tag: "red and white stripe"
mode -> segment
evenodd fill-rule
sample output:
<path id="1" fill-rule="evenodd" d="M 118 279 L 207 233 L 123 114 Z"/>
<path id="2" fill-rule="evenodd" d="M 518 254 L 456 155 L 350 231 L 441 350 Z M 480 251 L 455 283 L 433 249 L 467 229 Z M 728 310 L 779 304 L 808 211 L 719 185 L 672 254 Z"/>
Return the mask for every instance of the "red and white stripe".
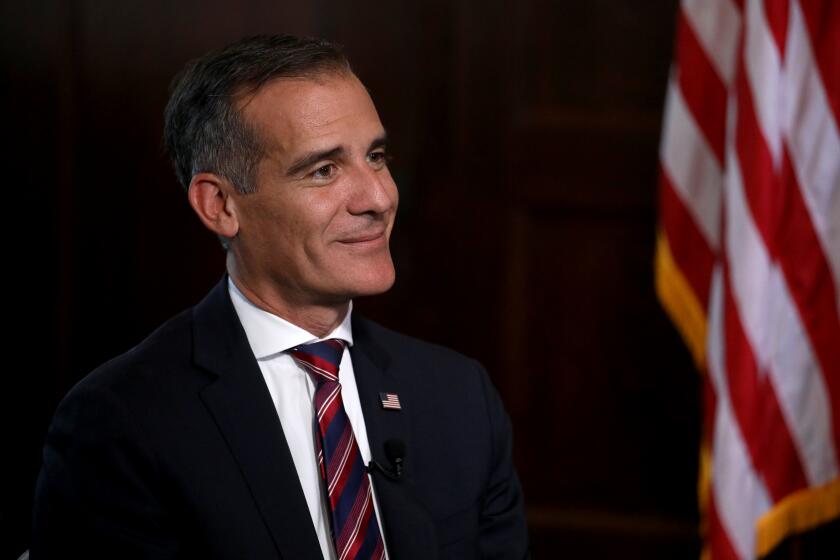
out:
<path id="1" fill-rule="evenodd" d="M 330 392 L 318 408 L 317 413 L 317 417 L 319 424 L 327 425 L 328 426 L 337 412 L 339 408 L 332 406 L 334 401 L 340 396 L 341 386 L 337 382 Z"/>
<path id="2" fill-rule="evenodd" d="M 372 497 L 369 482 L 365 476 L 352 508 L 350 519 L 355 519 L 354 523 L 345 525 L 336 542 L 336 546 L 339 553 L 339 560 L 343 560 L 354 557 L 356 553 L 363 543 L 366 529 L 373 514 L 372 507 Z"/>
<path id="3" fill-rule="evenodd" d="M 349 422 L 340 439 L 333 456 L 327 469 L 329 483 L 328 488 L 328 494 L 334 508 L 337 504 L 339 497 L 345 486 L 353 466 L 352 458 L 359 452 Z"/>
<path id="4" fill-rule="evenodd" d="M 760 551 L 757 542 L 776 542 L 756 532 L 756 524 L 784 500 L 840 481 L 840 118 L 840 3 L 829 0 L 683 0 L 678 21 L 677 52 L 668 90 L 661 151 L 660 201 L 662 232 L 676 265 L 707 318 L 707 443 L 712 453 L 711 480 L 707 493 L 707 549 L 712 558 L 752 558 Z"/>

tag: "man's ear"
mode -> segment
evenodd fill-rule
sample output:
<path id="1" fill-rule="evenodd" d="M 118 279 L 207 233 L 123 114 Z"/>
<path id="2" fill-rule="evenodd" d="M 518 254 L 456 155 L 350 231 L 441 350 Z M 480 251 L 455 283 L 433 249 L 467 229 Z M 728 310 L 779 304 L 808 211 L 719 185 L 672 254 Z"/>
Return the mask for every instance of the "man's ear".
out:
<path id="1" fill-rule="evenodd" d="M 236 188 L 225 178 L 212 173 L 203 172 L 193 176 L 188 189 L 188 198 L 191 206 L 206 227 L 221 237 L 234 238 L 240 229 L 234 201 L 232 196 Z"/>

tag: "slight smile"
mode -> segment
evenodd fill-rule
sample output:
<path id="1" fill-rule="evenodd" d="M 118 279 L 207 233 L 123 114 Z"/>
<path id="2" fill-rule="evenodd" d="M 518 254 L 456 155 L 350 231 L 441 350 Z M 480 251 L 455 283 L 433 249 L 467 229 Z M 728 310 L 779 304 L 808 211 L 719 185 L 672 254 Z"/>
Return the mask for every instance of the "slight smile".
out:
<path id="1" fill-rule="evenodd" d="M 387 242 L 387 238 L 384 231 L 371 234 L 366 234 L 348 238 L 338 240 L 340 243 L 354 247 L 365 248 L 378 246 Z"/>

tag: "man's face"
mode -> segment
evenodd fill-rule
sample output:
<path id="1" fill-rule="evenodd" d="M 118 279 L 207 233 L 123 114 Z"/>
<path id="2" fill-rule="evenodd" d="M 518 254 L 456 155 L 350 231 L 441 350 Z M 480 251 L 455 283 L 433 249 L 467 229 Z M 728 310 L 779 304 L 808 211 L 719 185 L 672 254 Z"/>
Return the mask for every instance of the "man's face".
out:
<path id="1" fill-rule="evenodd" d="M 385 132 L 371 99 L 359 80 L 351 74 L 338 74 L 314 78 L 282 78 L 266 84 L 253 96 L 244 100 L 241 112 L 244 119 L 257 129 L 265 148 L 265 156 L 258 166 L 255 194 L 233 194 L 239 222 L 238 236 L 232 248 L 239 267 L 256 289 L 269 289 L 280 295 L 288 304 L 329 305 L 346 302 L 350 298 L 384 292 L 393 285 L 395 274 L 389 248 L 389 240 L 398 203 L 398 191 L 386 164 Z"/>

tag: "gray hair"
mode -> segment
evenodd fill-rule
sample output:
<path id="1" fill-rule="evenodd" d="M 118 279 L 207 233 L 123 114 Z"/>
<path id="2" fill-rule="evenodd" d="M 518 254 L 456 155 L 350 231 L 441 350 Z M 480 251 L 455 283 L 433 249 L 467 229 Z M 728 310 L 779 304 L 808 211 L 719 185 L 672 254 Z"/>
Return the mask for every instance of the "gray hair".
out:
<path id="1" fill-rule="evenodd" d="M 194 175 L 201 172 L 211 172 L 227 178 L 241 194 L 256 191 L 255 174 L 257 165 L 264 155 L 265 147 L 257 130 L 243 119 L 236 105 L 241 96 L 255 93 L 264 85 L 275 78 L 288 77 L 311 77 L 334 72 L 351 72 L 349 63 L 339 46 L 325 40 L 284 35 L 261 35 L 246 38 L 220 50 L 213 51 L 189 63 L 173 81 L 170 98 L 166 107 L 164 136 L 166 148 L 172 159 L 178 181 L 187 189 Z"/>

